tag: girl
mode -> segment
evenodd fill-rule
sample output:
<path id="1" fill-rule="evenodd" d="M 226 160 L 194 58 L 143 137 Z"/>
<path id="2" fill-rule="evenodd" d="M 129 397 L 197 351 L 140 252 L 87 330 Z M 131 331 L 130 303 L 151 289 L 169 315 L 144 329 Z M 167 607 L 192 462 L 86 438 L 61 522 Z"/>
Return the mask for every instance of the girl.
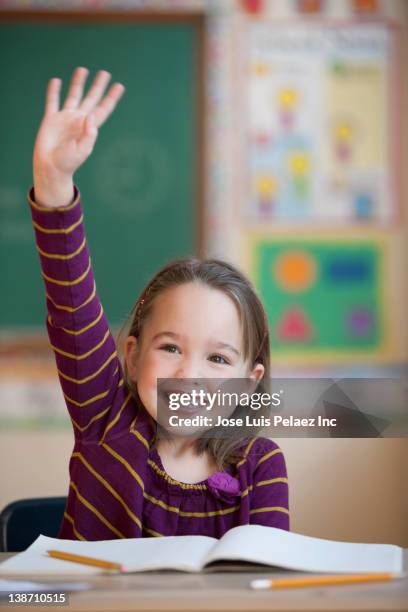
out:
<path id="1" fill-rule="evenodd" d="M 170 263 L 155 275 L 136 304 L 128 337 L 125 342 L 125 361 L 123 370 L 96 290 L 84 231 L 79 192 L 73 184 L 73 174 L 92 152 L 99 128 L 113 111 L 125 89 L 117 82 L 104 94 L 111 75 L 105 71 L 99 71 L 85 97 L 83 91 L 88 71 L 84 68 L 76 68 L 63 107 L 59 108 L 60 79 L 52 79 L 48 86 L 44 116 L 35 142 L 33 163 L 34 186 L 28 195 L 45 285 L 48 311 L 47 328 L 56 360 L 60 381 L 75 433 L 75 444 L 70 463 L 69 495 L 60 534 L 61 538 L 95 540 L 149 536 L 200 534 L 219 538 L 233 526 L 252 523 L 289 529 L 287 474 L 282 450 L 268 438 L 242 438 L 237 441 L 191 436 L 169 436 L 158 439 L 155 432 L 157 415 L 156 387 L 158 378 L 251 378 L 256 382 L 269 375 L 269 335 L 264 310 L 250 283 L 232 265 L 216 260 L 181 259 Z"/>

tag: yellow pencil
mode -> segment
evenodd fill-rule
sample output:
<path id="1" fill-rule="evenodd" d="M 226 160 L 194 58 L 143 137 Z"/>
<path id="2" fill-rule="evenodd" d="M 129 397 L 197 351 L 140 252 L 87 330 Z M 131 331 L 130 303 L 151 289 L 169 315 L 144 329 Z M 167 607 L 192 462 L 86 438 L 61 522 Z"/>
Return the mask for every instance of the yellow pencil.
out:
<path id="1" fill-rule="evenodd" d="M 280 588 L 290 588 L 336 585 L 369 582 L 379 582 L 388 581 L 405 576 L 405 574 L 381 573 L 375 573 L 373 574 L 335 575 L 329 575 L 306 577 L 301 577 L 278 579 L 262 579 L 251 581 L 251 588 L 256 590 Z"/>
<path id="2" fill-rule="evenodd" d="M 62 560 L 70 561 L 76 563 L 94 566 L 105 569 L 112 570 L 116 570 L 123 571 L 123 566 L 119 563 L 107 561 L 90 557 L 65 552 L 58 550 L 48 550 L 47 552 L 49 556 Z"/>

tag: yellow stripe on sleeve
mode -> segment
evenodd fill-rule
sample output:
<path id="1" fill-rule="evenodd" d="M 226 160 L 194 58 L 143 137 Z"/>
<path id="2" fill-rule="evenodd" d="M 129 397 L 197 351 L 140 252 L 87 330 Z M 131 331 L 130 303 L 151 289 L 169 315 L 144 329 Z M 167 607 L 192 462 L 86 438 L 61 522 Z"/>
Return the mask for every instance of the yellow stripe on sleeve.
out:
<path id="1" fill-rule="evenodd" d="M 128 471 L 136 481 L 139 485 L 144 492 L 144 483 L 140 476 L 134 468 L 118 453 L 108 445 L 104 443 L 100 445 L 121 463 Z"/>
<path id="2" fill-rule="evenodd" d="M 84 407 L 94 402 L 107 396 L 111 390 L 112 389 L 108 389 L 108 390 L 97 395 L 83 402 L 78 402 L 74 400 L 68 396 L 64 393 L 64 396 L 66 400 L 78 407 Z"/>
<path id="3" fill-rule="evenodd" d="M 256 438 L 253 438 L 248 444 L 244 453 L 244 457 L 238 462 L 236 467 L 238 468 L 246 462 L 248 455 L 253 445 L 256 440 Z"/>
<path id="4" fill-rule="evenodd" d="M 100 307 L 100 312 L 96 319 L 84 327 L 79 330 L 72 330 L 65 328 L 58 328 L 65 332 L 71 335 L 79 335 L 90 329 L 96 325 L 101 319 L 103 315 L 103 308 L 101 304 Z M 48 320 L 49 324 L 53 327 L 55 327 L 55 326 L 52 320 L 51 315 L 48 315 Z"/>
<path id="5" fill-rule="evenodd" d="M 289 510 L 286 508 L 277 506 L 275 507 L 266 507 L 258 508 L 250 510 L 249 514 L 253 514 L 267 512 L 276 511 L 281 512 L 287 514 L 289 514 Z"/>
<path id="6" fill-rule="evenodd" d="M 158 532 L 152 529 L 148 528 L 144 526 L 143 525 L 143 530 L 150 535 L 151 535 L 154 537 L 165 537 L 164 534 Z"/>
<path id="7" fill-rule="evenodd" d="M 79 385 L 86 383 L 93 379 L 101 373 L 117 355 L 117 351 L 114 351 L 112 354 L 98 370 L 92 374 L 82 379 L 76 379 L 69 376 L 65 374 L 58 369 L 58 374 L 64 379 Z M 114 377 L 118 371 L 118 366 L 113 373 Z"/>
<path id="8" fill-rule="evenodd" d="M 46 296 L 53 305 L 56 308 L 60 310 L 64 310 L 68 312 L 75 312 L 86 305 L 90 302 L 92 301 L 96 294 L 96 285 L 94 280 L 93 290 L 89 297 L 81 304 L 80 305 L 76 307 L 72 307 L 64 305 L 60 305 L 55 302 L 50 296 L 47 292 Z"/>
<path id="9" fill-rule="evenodd" d="M 111 406 L 108 406 L 108 407 L 96 415 L 93 416 L 86 425 L 82 426 L 80 426 L 71 416 L 71 419 L 74 425 L 79 431 L 83 432 L 94 422 L 100 418 L 102 418 L 111 408 Z"/>
<path id="10" fill-rule="evenodd" d="M 241 494 L 241 499 L 249 494 L 253 489 L 253 485 L 249 485 Z"/>
<path id="11" fill-rule="evenodd" d="M 57 279 L 48 276 L 44 273 L 42 271 L 42 275 L 45 280 L 54 284 L 56 284 L 60 286 L 73 286 L 80 283 L 81 282 L 85 279 L 89 272 L 91 268 L 91 262 L 90 259 L 87 267 L 85 271 L 77 278 L 71 281 L 61 281 Z"/>
<path id="12" fill-rule="evenodd" d="M 131 393 L 129 392 L 124 401 L 115 418 L 107 425 L 100 441 L 99 444 L 103 444 L 104 441 L 107 434 L 113 426 L 117 423 L 120 418 L 123 411 L 129 401 L 131 397 Z"/>
<path id="13" fill-rule="evenodd" d="M 43 251 L 37 244 L 36 246 L 37 250 L 43 257 L 51 259 L 66 260 L 68 260 L 74 257 L 80 253 L 84 248 L 86 244 L 86 238 L 84 238 L 80 246 L 73 252 L 69 254 L 64 254 L 50 253 Z"/>
<path id="14" fill-rule="evenodd" d="M 137 437 L 144 445 L 147 449 L 149 449 L 149 445 L 147 441 L 142 434 L 138 431 L 132 428 L 130 429 L 130 433 L 131 433 Z"/>
<path id="15" fill-rule="evenodd" d="M 64 516 L 71 524 L 75 535 L 79 540 L 86 541 L 86 538 L 79 533 L 75 526 L 73 518 L 66 512 L 64 512 Z"/>
<path id="16" fill-rule="evenodd" d="M 279 448 L 277 448 L 264 455 L 264 456 L 260 458 L 256 465 L 256 468 L 262 463 L 268 459 L 269 458 L 277 454 L 282 454 L 282 450 Z"/>
<path id="17" fill-rule="evenodd" d="M 69 358 L 76 360 L 81 360 L 86 358 L 92 354 L 100 348 L 106 341 L 110 335 L 110 330 L 108 329 L 105 334 L 102 340 L 94 347 L 85 353 L 81 354 L 82 355 L 77 355 L 63 351 L 57 347 L 51 344 L 51 346 L 55 352 Z"/>
<path id="18" fill-rule="evenodd" d="M 89 464 L 80 452 L 74 452 L 71 457 L 78 457 L 83 464 L 95 477 L 117 500 L 122 506 L 125 510 L 129 517 L 137 524 L 140 529 L 142 529 L 141 521 L 139 519 L 130 509 L 127 505 L 122 498 L 112 486 Z"/>
<path id="19" fill-rule="evenodd" d="M 279 482 L 284 483 L 288 483 L 288 479 L 284 477 L 279 477 L 271 479 L 262 481 L 256 483 L 255 486 L 262 486 L 270 484 L 278 483 Z M 241 498 L 247 496 L 249 492 L 253 490 L 254 485 L 249 485 L 241 494 Z"/>
<path id="20" fill-rule="evenodd" d="M 34 227 L 39 231 L 46 234 L 68 234 L 75 230 L 82 222 L 83 220 L 83 216 L 81 213 L 81 216 L 78 221 L 77 221 L 67 228 L 61 229 L 51 229 L 45 228 L 34 221 L 33 222 Z"/>
<path id="21" fill-rule="evenodd" d="M 270 484 L 278 483 L 288 483 L 288 479 L 285 477 L 279 477 L 271 479 L 268 480 L 260 481 L 256 483 L 256 486 L 262 486 Z"/>
<path id="22" fill-rule="evenodd" d="M 122 533 L 107 520 L 94 506 L 79 493 L 78 488 L 72 480 L 70 483 L 71 488 L 75 491 L 76 495 L 80 502 L 98 517 L 104 524 L 106 526 L 119 538 L 125 538 L 126 536 Z"/>
<path id="23" fill-rule="evenodd" d="M 108 389 L 108 390 L 97 395 L 89 399 L 84 402 L 78 402 L 74 400 L 68 396 L 64 393 L 64 396 L 66 400 L 75 405 L 78 407 L 83 407 L 88 405 L 94 402 L 107 396 L 111 391 L 111 389 Z M 118 384 L 118 388 L 122 386 L 125 380 L 121 379 Z"/>

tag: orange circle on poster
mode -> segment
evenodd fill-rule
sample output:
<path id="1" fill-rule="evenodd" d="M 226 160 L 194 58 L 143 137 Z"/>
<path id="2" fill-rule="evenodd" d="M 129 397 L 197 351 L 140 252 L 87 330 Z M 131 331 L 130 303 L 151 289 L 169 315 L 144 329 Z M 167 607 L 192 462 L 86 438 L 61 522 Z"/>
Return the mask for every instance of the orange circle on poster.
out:
<path id="1" fill-rule="evenodd" d="M 288 251 L 278 257 L 273 266 L 272 274 L 275 278 L 277 283 L 285 290 L 289 292 L 299 292 L 304 291 L 315 283 L 317 275 L 317 265 L 315 259 L 310 255 L 304 251 Z"/>

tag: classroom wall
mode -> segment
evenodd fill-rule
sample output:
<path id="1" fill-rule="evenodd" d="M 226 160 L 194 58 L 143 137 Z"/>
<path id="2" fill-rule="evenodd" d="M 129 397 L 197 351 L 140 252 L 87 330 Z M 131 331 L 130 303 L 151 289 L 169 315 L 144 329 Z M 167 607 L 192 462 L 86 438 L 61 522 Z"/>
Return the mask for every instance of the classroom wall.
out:
<path id="1" fill-rule="evenodd" d="M 408 439 L 281 439 L 280 443 L 285 453 L 290 485 L 291 529 L 314 536 L 359 541 L 393 542 L 408 547 Z M 30 431 L 6 430 L 0 431 L 0 464 L 2 468 L 0 492 L 0 508 L 14 499 L 33 496 L 66 495 L 68 484 L 68 461 L 73 442 L 71 430 Z M 396 234 L 397 254 L 393 277 L 390 281 L 396 288 L 406 276 L 404 272 L 408 245 L 407 200 L 405 194 L 404 205 L 404 221 Z M 398 323 L 398 352 L 401 362 L 408 362 L 408 327 L 405 321 L 404 307 L 408 299 L 407 287 L 403 285 L 403 299 L 394 305 Z M 198 2 L 184 4 L 198 10 L 209 8 L 213 11 L 209 34 L 219 27 L 228 37 L 228 27 L 225 16 L 221 14 L 217 23 L 217 11 L 221 12 L 222 3 Z M 386 4 L 393 17 L 408 25 L 408 4 L 402 0 Z M 215 249 L 222 233 L 232 219 L 231 207 L 218 217 L 219 237 L 215 232 L 212 245 Z M 225 236 L 218 254 L 224 254 L 233 248 L 233 233 Z M 230 197 L 234 190 L 227 191 L 233 180 L 227 168 L 225 197 Z M 404 152 L 408 160 L 408 129 L 405 121 L 404 132 Z M 401 65 L 406 66 L 408 61 L 408 47 L 405 43 Z M 9 2 L 4 7 L 30 6 L 28 2 Z M 171 3 L 152 1 L 152 6 L 168 8 Z M 234 54 L 231 39 L 225 39 L 229 55 Z M 404 176 L 404 194 L 408 193 L 408 177 Z M 76 3 L 67 1 L 59 5 L 68 8 Z M 225 158 L 233 159 L 233 152 L 223 152 Z M 407 83 L 405 79 L 405 105 L 408 100 Z M 133 6 L 137 8 L 139 3 L 135 0 Z M 183 6 L 182 2 L 177 2 L 178 8 Z M 402 295 L 395 290 L 393 295 Z M 283 10 L 286 3 L 280 3 Z"/>

